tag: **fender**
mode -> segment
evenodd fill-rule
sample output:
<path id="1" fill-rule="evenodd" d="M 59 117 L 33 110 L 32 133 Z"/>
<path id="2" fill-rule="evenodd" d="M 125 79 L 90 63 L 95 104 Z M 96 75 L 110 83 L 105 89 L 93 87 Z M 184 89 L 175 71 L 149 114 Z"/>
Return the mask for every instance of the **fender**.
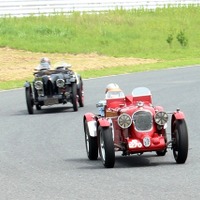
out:
<path id="1" fill-rule="evenodd" d="M 172 118 L 177 120 L 184 119 L 185 119 L 185 117 L 184 113 L 180 111 L 176 111 L 175 113 L 174 111 Z"/>
<path id="2" fill-rule="evenodd" d="M 79 85 L 80 81 L 80 79 L 79 75 L 75 72 L 74 73 L 77 81 L 77 85 Z"/>
<path id="3" fill-rule="evenodd" d="M 24 84 L 24 87 L 27 88 L 31 87 L 30 81 L 29 83 L 27 80 Z"/>
<path id="4" fill-rule="evenodd" d="M 89 131 L 89 135 L 92 137 L 96 137 L 97 135 L 97 122 L 95 118 L 95 115 L 92 113 L 86 113 L 84 116 L 83 120 L 86 120 L 88 127 Z"/>
<path id="5" fill-rule="evenodd" d="M 175 131 L 174 130 L 173 131 L 174 127 L 173 125 L 175 120 L 181 120 L 185 119 L 184 113 L 180 111 L 176 111 L 172 114 L 171 121 L 171 132 Z"/>
<path id="6" fill-rule="evenodd" d="M 98 122 L 101 127 L 110 127 L 110 122 L 105 118 L 101 118 L 97 120 L 99 121 Z"/>
<path id="7" fill-rule="evenodd" d="M 86 113 L 84 116 L 84 121 L 86 119 L 87 122 L 92 121 L 96 121 L 95 116 L 93 113 Z"/>

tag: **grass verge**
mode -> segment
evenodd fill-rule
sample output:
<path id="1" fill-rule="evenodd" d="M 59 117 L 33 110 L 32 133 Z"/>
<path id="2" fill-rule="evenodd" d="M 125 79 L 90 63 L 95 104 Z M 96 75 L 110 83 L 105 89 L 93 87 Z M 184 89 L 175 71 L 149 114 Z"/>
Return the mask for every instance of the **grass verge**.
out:
<path id="1" fill-rule="evenodd" d="M 121 66 L 97 69 L 79 71 L 83 78 L 89 78 L 101 76 L 142 71 L 165 68 L 188 65 L 195 65 L 200 63 L 199 55 L 200 53 L 200 35 L 198 31 L 200 28 L 200 17 L 199 6 L 184 6 L 174 8 L 172 7 L 160 8 L 153 10 L 128 10 L 118 9 L 104 13 L 96 14 L 91 14 L 75 12 L 68 16 L 63 15 L 62 13 L 55 16 L 33 16 L 21 18 L 0 18 L 0 47 L 7 47 L 24 50 L 31 52 L 37 52 L 38 54 L 49 53 L 58 53 L 62 54 L 67 53 L 75 55 L 80 54 L 86 54 L 95 53 L 99 55 L 105 55 L 115 57 L 126 57 L 162 60 L 161 62 L 150 64 L 130 65 L 125 67 Z M 24 80 L 15 81 L 15 76 L 12 80 L 0 82 L 0 89 L 7 89 L 21 87 Z M 9 59 L 9 54 L 7 58 L 0 56 L 0 62 L 4 59 Z M 10 66 L 15 65 L 15 61 L 11 60 Z M 6 66 L 2 65 L 0 69 L 1 71 Z M 29 80 L 33 78 L 30 73 Z"/>
<path id="2" fill-rule="evenodd" d="M 161 62 L 150 64 L 142 64 L 131 66 L 124 66 L 112 67 L 96 70 L 90 70 L 80 71 L 77 73 L 81 74 L 82 78 L 84 79 L 95 78 L 105 76 L 117 75 L 122 74 L 140 72 L 154 70 L 166 69 L 171 68 L 179 67 L 184 66 L 189 66 L 196 65 L 196 63 L 200 63 L 200 57 L 199 59 L 189 60 L 183 60 L 169 61 Z M 4 82 L 0 82 L 0 90 L 6 90 L 16 88 L 22 88 L 25 82 L 27 80 L 31 82 L 33 80 L 33 76 L 31 76 L 26 78 L 26 80 L 25 80 L 16 80 Z"/>

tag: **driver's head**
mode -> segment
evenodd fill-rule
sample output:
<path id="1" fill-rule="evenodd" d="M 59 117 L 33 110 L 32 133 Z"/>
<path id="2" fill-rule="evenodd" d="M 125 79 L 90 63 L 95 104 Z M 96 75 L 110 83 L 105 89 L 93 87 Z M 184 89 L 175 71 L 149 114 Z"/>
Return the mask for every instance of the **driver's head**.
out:
<path id="1" fill-rule="evenodd" d="M 105 93 L 107 93 L 109 91 L 115 91 L 113 90 L 118 91 L 120 90 L 121 92 L 121 90 L 118 85 L 119 84 L 113 83 L 111 83 L 107 85 L 106 88 Z"/>
<path id="2" fill-rule="evenodd" d="M 117 98 L 124 98 L 124 94 L 118 85 L 119 84 L 113 83 L 111 83 L 107 85 L 105 93 L 106 93 L 105 96 L 106 99 Z"/>
<path id="3" fill-rule="evenodd" d="M 44 58 L 41 58 L 40 63 L 41 68 L 46 69 L 50 69 L 51 65 L 50 59 L 46 57 L 42 57 Z"/>

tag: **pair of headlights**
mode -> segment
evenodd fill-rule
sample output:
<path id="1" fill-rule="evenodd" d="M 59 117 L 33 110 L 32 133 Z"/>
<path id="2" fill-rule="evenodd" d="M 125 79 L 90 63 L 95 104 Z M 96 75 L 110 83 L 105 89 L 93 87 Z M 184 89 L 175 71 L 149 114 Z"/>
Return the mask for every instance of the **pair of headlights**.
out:
<path id="1" fill-rule="evenodd" d="M 121 128 L 125 129 L 131 126 L 133 120 L 132 120 L 131 116 L 125 113 L 124 113 L 119 116 L 117 122 L 118 120 L 118 124 Z M 161 126 L 166 124 L 168 120 L 168 116 L 166 112 L 162 111 L 160 111 L 156 113 L 154 117 L 155 123 Z"/>
<path id="2" fill-rule="evenodd" d="M 35 81 L 34 85 L 37 90 L 42 90 L 43 88 L 43 82 L 38 80 L 39 81 Z M 57 79 L 56 82 L 57 87 L 62 88 L 65 86 L 65 81 L 62 79 Z"/>

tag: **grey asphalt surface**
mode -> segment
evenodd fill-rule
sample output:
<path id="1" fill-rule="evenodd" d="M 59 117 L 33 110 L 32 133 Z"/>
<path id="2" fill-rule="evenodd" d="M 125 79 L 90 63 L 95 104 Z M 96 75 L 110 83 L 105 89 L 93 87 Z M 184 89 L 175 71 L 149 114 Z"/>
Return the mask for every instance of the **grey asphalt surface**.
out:
<path id="1" fill-rule="evenodd" d="M 139 200 L 147 199 L 154 200 L 169 200 L 180 199 L 184 200 L 188 199 L 193 200 L 200 199 L 199 184 L 200 186 L 200 146 L 199 106 L 200 94 L 200 66 L 146 72 L 123 75 L 86 80 L 84 81 L 85 99 L 85 107 L 79 108 L 79 112 L 74 112 L 70 104 L 47 107 L 43 107 L 41 111 L 35 111 L 35 115 L 29 115 L 27 112 L 24 89 L 13 90 L 0 92 L 0 200 L 79 200 L 83 199 L 92 200 L 116 200 L 114 199 Z M 156 157 L 154 152 L 145 154 L 141 156 L 134 155 L 127 157 L 123 157 L 119 154 L 116 155 L 116 161 L 115 168 L 111 169 L 105 169 L 99 159 L 96 161 L 89 161 L 86 155 L 82 118 L 86 112 L 97 112 L 95 105 L 99 100 L 104 98 L 104 90 L 106 85 L 111 82 L 117 82 L 126 94 L 130 93 L 134 87 L 141 86 L 145 86 L 149 88 L 153 95 L 153 105 L 162 105 L 166 111 L 173 111 L 178 107 L 185 113 L 189 134 L 189 151 L 188 158 L 185 164 L 181 165 L 176 164 L 171 150 L 168 151 L 165 157 Z M 170 131 L 170 122 L 168 128 Z"/>

